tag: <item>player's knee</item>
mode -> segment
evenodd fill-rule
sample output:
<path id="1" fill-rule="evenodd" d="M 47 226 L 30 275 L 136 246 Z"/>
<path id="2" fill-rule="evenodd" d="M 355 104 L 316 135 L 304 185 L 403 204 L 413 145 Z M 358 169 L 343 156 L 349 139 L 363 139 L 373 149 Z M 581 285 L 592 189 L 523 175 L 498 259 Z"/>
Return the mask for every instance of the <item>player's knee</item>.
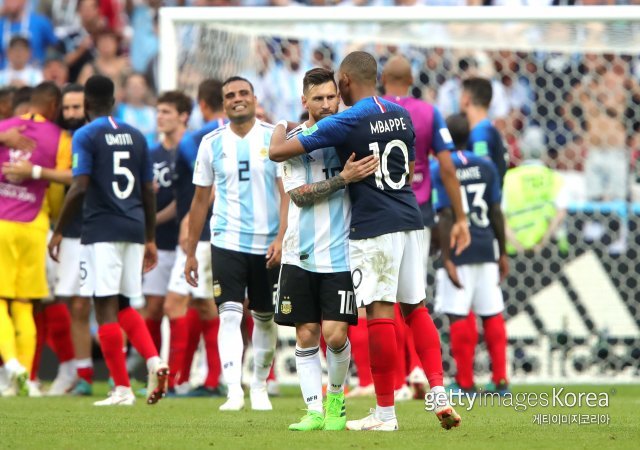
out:
<path id="1" fill-rule="evenodd" d="M 452 314 L 447 314 L 450 324 L 452 324 L 459 321 L 464 320 L 468 317 L 466 316 L 464 316 Z"/>
<path id="2" fill-rule="evenodd" d="M 319 345 L 319 339 L 320 333 L 319 324 L 301 324 L 296 327 L 296 340 L 299 347 L 303 348 L 307 348 L 314 347 Z"/>
<path id="3" fill-rule="evenodd" d="M 91 309 L 91 303 L 89 299 L 85 298 L 73 298 L 70 303 L 70 311 L 72 319 L 84 322 L 88 322 L 90 317 Z"/>
<path id="4" fill-rule="evenodd" d="M 216 308 L 214 302 L 211 300 L 203 300 L 197 299 L 199 300 L 193 302 L 193 306 L 197 311 L 201 320 L 211 320 L 216 317 Z"/>
<path id="5" fill-rule="evenodd" d="M 167 298 L 163 306 L 163 310 L 164 314 L 170 319 L 176 319 L 185 316 L 187 311 L 187 307 L 186 303 L 182 301 L 178 298 L 168 297 Z"/>
<path id="6" fill-rule="evenodd" d="M 345 345 L 347 338 L 347 328 L 337 327 L 333 327 L 327 331 L 326 326 L 323 330 L 323 336 L 327 346 L 333 349 L 337 349 L 341 348 Z"/>

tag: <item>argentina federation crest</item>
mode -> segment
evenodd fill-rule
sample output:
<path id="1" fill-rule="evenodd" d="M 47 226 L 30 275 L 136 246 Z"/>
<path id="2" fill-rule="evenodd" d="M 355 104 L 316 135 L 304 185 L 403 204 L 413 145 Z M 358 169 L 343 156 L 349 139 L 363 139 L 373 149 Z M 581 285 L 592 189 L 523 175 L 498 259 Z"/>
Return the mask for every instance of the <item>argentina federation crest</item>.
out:
<path id="1" fill-rule="evenodd" d="M 291 313 L 292 311 L 292 305 L 289 296 L 285 296 L 283 301 L 281 302 L 280 309 L 281 313 L 286 315 Z"/>

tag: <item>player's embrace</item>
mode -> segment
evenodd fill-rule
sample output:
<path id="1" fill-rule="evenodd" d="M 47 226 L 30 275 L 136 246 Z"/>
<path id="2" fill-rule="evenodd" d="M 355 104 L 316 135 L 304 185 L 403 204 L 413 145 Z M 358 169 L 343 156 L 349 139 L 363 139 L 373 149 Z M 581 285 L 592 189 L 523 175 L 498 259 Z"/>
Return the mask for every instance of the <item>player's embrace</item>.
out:
<path id="1" fill-rule="evenodd" d="M 358 322 L 348 259 L 348 240 L 350 216 L 350 202 L 345 190 L 347 184 L 358 181 L 375 172 L 379 161 L 372 155 L 353 163 L 355 155 L 351 155 L 343 170 L 335 149 L 330 147 L 318 149 L 306 155 L 297 156 L 282 163 L 282 177 L 285 191 L 289 193 L 292 202 L 289 207 L 288 225 L 283 244 L 283 253 L 276 310 L 276 324 L 296 326 L 296 367 L 303 397 L 307 406 L 307 413 L 299 423 L 290 424 L 289 429 L 294 431 L 327 430 L 343 430 L 346 424 L 344 384 L 350 362 L 351 348 L 347 335 L 348 325 Z M 289 138 L 306 132 L 321 119 L 336 113 L 340 104 L 333 72 L 322 67 L 307 71 L 303 80 L 303 104 L 309 113 L 309 119 L 290 132 Z M 322 400 L 322 371 L 319 350 L 321 325 L 327 348 L 327 358 L 329 379 L 324 414 Z"/>
<path id="2" fill-rule="evenodd" d="M 349 430 L 396 431 L 398 427 L 394 405 L 394 390 L 397 356 L 394 303 L 400 302 L 403 315 L 413 334 L 417 350 L 424 367 L 439 367 L 439 375 L 433 377 L 432 392 L 444 394 L 439 336 L 424 304 L 425 293 L 423 265 L 423 222 L 416 198 L 410 186 L 415 157 L 414 144 L 415 135 L 409 114 L 404 108 L 376 96 L 377 63 L 369 53 L 358 51 L 349 54 L 341 63 L 338 76 L 340 93 L 345 104 L 353 107 L 344 112 L 325 118 L 300 135 L 286 141 L 283 127 L 277 126 L 273 134 L 270 149 L 270 158 L 280 161 L 321 148 L 335 146 L 339 159 L 345 164 L 353 152 L 357 161 L 372 155 L 380 158 L 380 164 L 375 173 L 348 187 L 352 208 L 349 243 L 350 267 L 358 305 L 366 307 L 367 312 L 372 373 L 377 399 L 377 409 L 365 419 L 346 422 Z M 436 406 L 435 412 L 443 427 L 450 428 L 460 424 L 460 418 L 446 400 L 444 395 L 438 395 L 442 402 Z M 456 223 L 452 233 L 455 240 L 461 249 L 468 245 L 467 230 Z"/>
<path id="3" fill-rule="evenodd" d="M 129 306 L 129 298 L 142 296 L 142 272 L 152 269 L 157 264 L 157 250 L 155 242 L 155 196 L 152 183 L 153 175 L 146 142 L 142 134 L 136 129 L 115 119 L 110 115 L 114 102 L 114 83 L 104 76 L 92 76 L 85 85 L 85 111 L 92 121 L 73 135 L 73 181 L 48 248 L 52 257 L 57 262 L 62 233 L 84 200 L 81 242 L 83 246 L 80 262 L 81 295 L 94 298 L 100 344 L 105 360 L 116 387 L 109 398 L 94 405 L 131 405 L 135 401 L 126 368 L 121 327 L 133 345 L 146 360 L 149 371 L 148 404 L 156 403 L 165 394 L 168 368 L 160 359 L 143 320 L 137 312 Z"/>

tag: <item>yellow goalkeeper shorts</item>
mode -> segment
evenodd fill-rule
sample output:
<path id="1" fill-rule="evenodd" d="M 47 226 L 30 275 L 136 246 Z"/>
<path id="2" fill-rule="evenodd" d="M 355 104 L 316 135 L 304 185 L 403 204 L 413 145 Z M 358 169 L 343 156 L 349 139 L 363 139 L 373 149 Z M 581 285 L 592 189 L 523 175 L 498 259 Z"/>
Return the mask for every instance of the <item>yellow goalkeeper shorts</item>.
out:
<path id="1" fill-rule="evenodd" d="M 0 298 L 9 299 L 41 299 L 50 296 L 46 277 L 46 266 L 47 236 L 49 225 L 49 219 L 46 213 L 40 212 L 32 222 L 26 223 L 0 220 Z"/>

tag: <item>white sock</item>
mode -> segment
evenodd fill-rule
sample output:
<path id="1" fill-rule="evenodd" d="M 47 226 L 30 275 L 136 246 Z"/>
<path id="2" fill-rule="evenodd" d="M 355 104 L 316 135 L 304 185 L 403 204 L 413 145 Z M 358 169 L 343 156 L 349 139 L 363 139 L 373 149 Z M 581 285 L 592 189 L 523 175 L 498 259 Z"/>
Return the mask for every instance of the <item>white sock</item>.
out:
<path id="1" fill-rule="evenodd" d="M 449 405 L 448 397 L 445 390 L 444 386 L 435 386 L 431 389 L 431 393 L 434 394 L 434 399 L 436 407 L 441 407 Z"/>
<path id="2" fill-rule="evenodd" d="M 8 361 L 4 361 L 4 366 L 9 373 L 13 374 L 21 373 L 26 370 L 23 367 L 16 358 L 13 358 Z"/>
<path id="3" fill-rule="evenodd" d="M 273 313 L 260 313 L 251 311 L 254 319 L 254 328 L 252 337 L 253 355 L 253 376 L 251 382 L 251 389 L 266 387 L 266 380 L 270 371 L 274 356 L 277 338 L 277 329 L 273 319 Z"/>
<path id="4" fill-rule="evenodd" d="M 153 356 L 146 361 L 146 365 L 148 370 L 148 372 L 153 372 L 157 366 L 161 361 L 161 358 L 158 356 Z"/>
<path id="5" fill-rule="evenodd" d="M 73 360 L 72 360 L 60 364 L 58 368 L 58 372 L 57 376 L 63 376 L 66 378 L 70 378 L 72 379 L 76 377 L 75 365 Z"/>
<path id="6" fill-rule="evenodd" d="M 322 397 L 322 369 L 318 346 L 309 348 L 301 348 L 296 345 L 296 368 L 303 398 L 307 406 L 307 409 L 312 411 L 323 412 Z"/>
<path id="7" fill-rule="evenodd" d="M 376 405 L 375 417 L 379 420 L 384 421 L 388 421 L 396 418 L 395 410 L 395 406 L 381 407 L 383 406 Z"/>
<path id="8" fill-rule="evenodd" d="M 75 367 L 76 369 L 91 368 L 93 367 L 92 359 L 90 358 L 86 358 L 84 359 L 75 359 L 74 361 Z"/>
<path id="9" fill-rule="evenodd" d="M 351 357 L 351 348 L 350 341 L 347 339 L 344 345 L 338 349 L 334 349 L 328 346 L 327 348 L 328 382 L 328 391 L 335 393 L 343 392 L 344 386 L 349 368 Z"/>
<path id="10" fill-rule="evenodd" d="M 242 304 L 235 302 L 226 302 L 219 306 L 219 313 L 220 325 L 218 335 L 218 347 L 223 375 L 228 388 L 227 398 L 243 396 L 244 394 L 241 387 L 242 367 L 242 357 L 244 347 L 241 330 L 241 324 L 243 313 L 243 309 Z"/>

